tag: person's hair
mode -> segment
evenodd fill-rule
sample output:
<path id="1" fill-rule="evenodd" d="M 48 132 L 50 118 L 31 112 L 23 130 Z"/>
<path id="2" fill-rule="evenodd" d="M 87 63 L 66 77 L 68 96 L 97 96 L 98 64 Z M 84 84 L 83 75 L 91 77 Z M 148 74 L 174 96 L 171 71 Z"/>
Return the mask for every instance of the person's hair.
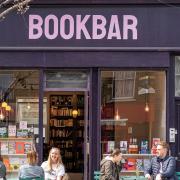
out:
<path id="1" fill-rule="evenodd" d="M 31 150 L 32 151 L 28 151 L 27 156 L 27 162 L 31 165 L 35 165 L 37 162 L 37 153 L 35 151 Z"/>
<path id="2" fill-rule="evenodd" d="M 47 170 L 50 170 L 48 171 L 52 170 L 52 164 L 51 153 L 53 150 L 57 151 L 59 156 L 57 162 L 57 166 L 61 165 L 59 164 L 64 164 L 62 162 L 62 158 L 60 153 L 60 149 L 55 147 L 52 147 L 54 148 L 50 148 L 52 149 L 50 150 L 47 162 Z"/>
<path id="3" fill-rule="evenodd" d="M 164 141 L 161 141 L 157 143 L 157 147 L 159 145 L 168 150 L 166 151 L 169 151 L 169 144 L 168 143 Z"/>
<path id="4" fill-rule="evenodd" d="M 119 148 L 114 148 L 116 149 L 112 150 L 111 149 L 110 156 L 114 157 L 116 155 L 117 156 L 122 153 Z"/>

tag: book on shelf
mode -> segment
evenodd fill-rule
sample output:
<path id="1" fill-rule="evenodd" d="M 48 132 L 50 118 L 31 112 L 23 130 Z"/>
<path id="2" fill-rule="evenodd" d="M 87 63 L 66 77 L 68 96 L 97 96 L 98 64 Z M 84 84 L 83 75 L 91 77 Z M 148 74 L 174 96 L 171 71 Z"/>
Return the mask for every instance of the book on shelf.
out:
<path id="1" fill-rule="evenodd" d="M 7 170 L 10 170 L 10 165 L 9 158 L 7 157 L 3 157 L 3 162 L 6 167 Z"/>
<path id="2" fill-rule="evenodd" d="M 8 153 L 8 142 L 1 142 L 1 155 L 7 155 Z"/>
<path id="3" fill-rule="evenodd" d="M 9 142 L 8 143 L 8 154 L 16 154 L 16 142 L 11 142 L 13 141 Z"/>
<path id="4" fill-rule="evenodd" d="M 7 127 L 0 127 L 0 138 L 3 138 L 8 137 L 8 132 Z"/>
<path id="5" fill-rule="evenodd" d="M 153 137 L 152 142 L 151 154 L 156 154 L 157 150 L 157 144 L 160 142 L 160 138 L 154 138 Z"/>
<path id="6" fill-rule="evenodd" d="M 32 144 L 29 142 L 25 142 L 24 145 L 24 153 L 27 154 L 32 148 Z"/>
<path id="7" fill-rule="evenodd" d="M 18 129 L 17 132 L 17 139 L 19 137 L 23 138 L 27 138 L 28 136 L 28 129 Z"/>
<path id="8" fill-rule="evenodd" d="M 20 166 L 20 158 L 14 157 L 9 157 L 10 169 L 12 171 L 18 170 Z"/>
<path id="9" fill-rule="evenodd" d="M 128 150 L 128 145 L 127 141 L 120 141 L 120 149 L 122 153 L 126 154 Z"/>
<path id="10" fill-rule="evenodd" d="M 143 159 L 136 159 L 136 170 L 141 171 L 143 171 L 144 170 L 143 165 Z"/>
<path id="11" fill-rule="evenodd" d="M 136 158 L 127 158 L 127 170 L 136 170 Z"/>
<path id="12" fill-rule="evenodd" d="M 140 149 L 141 147 L 140 152 L 142 154 L 148 154 L 149 153 L 148 148 L 148 141 L 146 140 L 142 140 L 141 142 L 141 146 Z"/>
<path id="13" fill-rule="evenodd" d="M 8 137 L 16 137 L 16 125 L 8 125 Z"/>
<path id="14" fill-rule="evenodd" d="M 113 150 L 114 150 L 115 145 L 115 141 L 108 141 L 107 144 L 107 148 L 106 152 L 108 152 L 108 153 L 112 151 Z"/>
<path id="15" fill-rule="evenodd" d="M 24 154 L 24 144 L 26 143 L 22 142 L 16 142 L 16 154 Z"/>

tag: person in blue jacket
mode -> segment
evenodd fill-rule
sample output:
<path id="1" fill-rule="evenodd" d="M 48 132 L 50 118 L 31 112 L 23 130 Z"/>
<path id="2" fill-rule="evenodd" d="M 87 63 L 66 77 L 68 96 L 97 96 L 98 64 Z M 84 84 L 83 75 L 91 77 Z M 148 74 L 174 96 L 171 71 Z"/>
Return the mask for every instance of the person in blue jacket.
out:
<path id="1" fill-rule="evenodd" d="M 145 177 L 149 180 L 151 179 L 156 180 L 176 180 L 177 178 L 175 174 L 176 170 L 176 161 L 174 157 L 168 155 L 169 149 L 169 144 L 164 141 L 162 141 L 157 144 L 157 152 L 156 156 L 151 159 L 151 163 L 146 167 L 145 165 L 145 173 L 144 171 Z"/>

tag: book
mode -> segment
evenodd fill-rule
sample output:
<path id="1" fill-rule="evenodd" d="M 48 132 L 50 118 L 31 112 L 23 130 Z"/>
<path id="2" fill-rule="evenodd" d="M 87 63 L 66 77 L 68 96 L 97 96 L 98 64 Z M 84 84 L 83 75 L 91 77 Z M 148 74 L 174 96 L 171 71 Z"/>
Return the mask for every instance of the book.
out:
<path id="1" fill-rule="evenodd" d="M 16 142 L 16 154 L 24 154 L 24 142 Z"/>
<path id="2" fill-rule="evenodd" d="M 160 138 L 154 138 L 153 137 L 152 142 L 151 154 L 156 154 L 156 151 L 157 145 L 160 141 Z"/>
<path id="3" fill-rule="evenodd" d="M 9 142 L 8 145 L 8 154 L 16 154 L 16 143 L 14 142 Z"/>
<path id="4" fill-rule="evenodd" d="M 16 125 L 8 125 L 8 137 L 16 137 Z"/>
<path id="5" fill-rule="evenodd" d="M 8 153 L 8 142 L 1 142 L 1 154 L 3 155 L 7 155 Z"/>
<path id="6" fill-rule="evenodd" d="M 134 158 L 128 158 L 127 161 L 127 166 L 128 164 L 127 169 L 128 170 L 136 170 L 136 159 Z"/>
<path id="7" fill-rule="evenodd" d="M 10 165 L 9 158 L 7 157 L 3 157 L 3 162 L 6 167 L 6 170 L 10 170 Z"/>
<path id="8" fill-rule="evenodd" d="M 27 154 L 32 148 L 32 144 L 29 142 L 25 142 L 24 145 L 24 153 Z"/>
<path id="9" fill-rule="evenodd" d="M 107 144 L 107 150 L 108 154 L 111 150 L 113 150 L 115 146 L 115 141 L 108 141 Z"/>
<path id="10" fill-rule="evenodd" d="M 143 171 L 144 170 L 143 165 L 143 159 L 136 159 L 136 170 L 141 171 Z"/>
<path id="11" fill-rule="evenodd" d="M 21 137 L 24 138 L 28 137 L 28 130 L 26 129 L 18 129 L 17 132 L 17 137 Z"/>
<path id="12" fill-rule="evenodd" d="M 122 153 L 127 153 L 127 141 L 120 141 L 120 149 Z"/>
<path id="13" fill-rule="evenodd" d="M 0 127 L 0 136 L 1 138 L 8 137 L 7 127 Z"/>
<path id="14" fill-rule="evenodd" d="M 142 140 L 141 142 L 141 146 L 140 153 L 143 154 L 148 154 L 148 141 L 146 140 Z"/>
<path id="15" fill-rule="evenodd" d="M 18 170 L 20 166 L 20 159 L 22 158 L 10 157 L 9 160 L 10 165 L 10 169 L 11 171 Z"/>

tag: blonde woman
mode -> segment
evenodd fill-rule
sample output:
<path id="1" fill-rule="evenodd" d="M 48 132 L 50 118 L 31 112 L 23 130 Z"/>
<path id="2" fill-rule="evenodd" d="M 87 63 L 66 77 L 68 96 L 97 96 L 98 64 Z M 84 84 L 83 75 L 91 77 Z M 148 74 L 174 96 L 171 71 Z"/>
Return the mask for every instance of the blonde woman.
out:
<path id="1" fill-rule="evenodd" d="M 45 174 L 45 180 L 62 180 L 64 175 L 65 175 L 65 170 L 64 166 L 62 162 L 62 159 L 60 154 L 60 150 L 57 148 L 52 148 L 49 153 L 49 156 L 47 161 L 43 162 L 41 166 L 44 170 Z"/>
<path id="2" fill-rule="evenodd" d="M 38 157 L 36 152 L 34 151 L 29 151 L 27 154 L 27 160 L 28 164 L 21 166 L 19 170 L 19 179 L 30 178 L 35 178 L 39 177 L 43 179 L 44 179 L 44 172 L 43 168 L 37 165 L 37 159 Z"/>

